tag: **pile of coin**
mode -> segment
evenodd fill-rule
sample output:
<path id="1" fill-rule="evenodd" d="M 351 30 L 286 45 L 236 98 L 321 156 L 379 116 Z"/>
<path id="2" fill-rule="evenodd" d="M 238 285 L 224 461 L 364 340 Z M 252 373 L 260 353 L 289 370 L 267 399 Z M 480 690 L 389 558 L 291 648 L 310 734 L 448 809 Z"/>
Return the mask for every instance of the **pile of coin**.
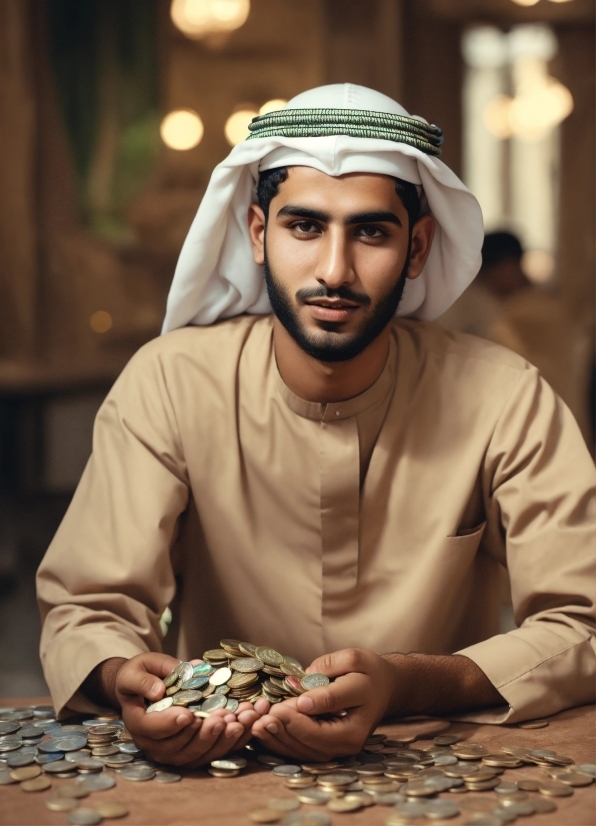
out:
<path id="1" fill-rule="evenodd" d="M 48 706 L 33 706 L 24 709 L 0 708 L 0 785 L 19 784 L 23 792 L 37 792 L 52 790 L 52 795 L 45 801 L 49 810 L 67 813 L 68 822 L 80 826 L 92 826 L 100 823 L 105 818 L 119 818 L 128 814 L 128 806 L 116 801 L 98 801 L 89 806 L 82 802 L 91 794 L 113 788 L 119 779 L 136 782 L 152 780 L 161 783 L 179 782 L 181 775 L 164 769 L 151 761 L 145 760 L 142 751 L 135 745 L 121 720 L 110 717 L 98 717 L 83 720 L 80 724 L 62 724 L 56 719 L 54 709 Z M 71 782 L 62 782 L 54 786 L 54 779 Z"/>
<path id="2" fill-rule="evenodd" d="M 166 687 L 164 698 L 148 706 L 147 713 L 161 711 L 173 706 L 185 706 L 198 715 L 203 717 L 218 709 L 225 709 L 234 713 L 241 702 L 254 702 L 261 697 L 273 704 L 278 703 L 289 697 L 298 696 L 308 690 L 329 684 L 329 678 L 321 673 L 306 674 L 301 664 L 294 658 L 282 655 L 271 648 L 230 639 L 220 640 L 220 648 L 205 651 L 201 660 L 194 665 L 189 662 L 181 662 L 163 681 Z"/>
<path id="3" fill-rule="evenodd" d="M 386 823 L 390 826 L 455 817 L 462 813 L 471 818 L 466 822 L 475 826 L 501 826 L 522 817 L 556 811 L 557 807 L 552 798 L 572 795 L 574 786 L 591 785 L 596 775 L 596 764 L 573 765 L 572 759 L 548 749 L 531 750 L 518 746 L 505 746 L 495 754 L 481 744 L 461 740 L 457 735 L 439 735 L 425 749 L 417 749 L 404 741 L 392 740 L 381 734 L 374 734 L 356 757 L 325 764 L 289 764 L 276 755 L 260 753 L 257 761 L 285 780 L 286 787 L 295 793 L 295 797 L 276 799 L 250 813 L 251 821 L 258 823 L 279 823 L 283 826 L 323 826 L 332 822 L 327 812 L 297 811 L 303 806 L 325 806 L 328 812 L 351 812 L 375 805 L 392 807 L 393 811 Z M 505 770 L 537 765 L 544 770 L 544 776 L 535 778 L 513 776 L 511 780 L 502 778 Z M 469 792 L 487 792 L 476 797 Z M 449 797 L 438 797 L 445 792 Z"/>

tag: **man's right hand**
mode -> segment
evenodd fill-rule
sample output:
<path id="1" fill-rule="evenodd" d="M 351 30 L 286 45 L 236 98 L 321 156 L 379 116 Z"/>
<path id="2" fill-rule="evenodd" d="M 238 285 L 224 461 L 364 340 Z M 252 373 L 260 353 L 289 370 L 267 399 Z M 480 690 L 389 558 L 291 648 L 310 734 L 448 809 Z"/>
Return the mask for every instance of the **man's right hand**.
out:
<path id="1" fill-rule="evenodd" d="M 235 714 L 222 710 L 215 711 L 207 719 L 195 718 L 192 712 L 182 706 L 173 706 L 161 712 L 146 714 L 145 700 L 153 703 L 165 696 L 165 686 L 162 680 L 180 661 L 168 655 L 156 653 L 143 653 L 128 660 L 118 659 L 107 660 L 100 665 L 102 694 L 113 704 L 121 708 L 122 718 L 136 745 L 143 750 L 150 759 L 167 764 L 195 768 L 243 747 L 251 739 L 251 725 L 269 710 L 269 702 L 259 699 L 254 706 L 250 703 L 242 703 Z"/>

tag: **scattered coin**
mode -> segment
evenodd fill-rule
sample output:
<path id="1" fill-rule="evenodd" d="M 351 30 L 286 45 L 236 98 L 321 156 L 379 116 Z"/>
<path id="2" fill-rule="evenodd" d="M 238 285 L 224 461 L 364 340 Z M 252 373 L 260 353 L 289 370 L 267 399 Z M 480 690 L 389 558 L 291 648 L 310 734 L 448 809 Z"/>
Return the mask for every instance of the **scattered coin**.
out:
<path id="1" fill-rule="evenodd" d="M 596 764 L 581 764 L 576 766 L 576 770 L 588 775 L 596 779 Z"/>
<path id="2" fill-rule="evenodd" d="M 124 817 L 129 814 L 129 809 L 122 803 L 115 801 L 100 801 L 94 804 L 94 808 L 103 818 L 114 819 Z"/>
<path id="3" fill-rule="evenodd" d="M 115 779 L 107 773 L 102 773 L 100 774 L 95 774 L 82 776 L 77 779 L 77 783 L 83 787 L 88 792 L 108 790 L 116 785 Z"/>
<path id="4" fill-rule="evenodd" d="M 171 772 L 157 771 L 154 778 L 156 782 L 164 784 L 168 784 L 177 782 L 181 780 L 182 776 L 179 774 Z"/>
<path id="5" fill-rule="evenodd" d="M 277 811 L 267 808 L 250 811 L 249 816 L 250 820 L 256 823 L 275 823 L 280 821 L 283 816 L 283 812 Z"/>
<path id="6" fill-rule="evenodd" d="M 34 792 L 43 791 L 51 787 L 52 784 L 50 779 L 43 775 L 41 775 L 32 779 L 26 780 L 20 784 L 21 790 L 25 792 Z"/>
<path id="7" fill-rule="evenodd" d="M 9 767 L 13 768 L 17 768 L 32 765 L 35 761 L 36 752 L 30 753 L 17 752 L 10 755 L 6 762 Z"/>
<path id="8" fill-rule="evenodd" d="M 544 795 L 559 797 L 571 796 L 573 794 L 573 790 L 571 786 L 565 784 L 555 780 L 539 780 L 539 792 Z"/>
<path id="9" fill-rule="evenodd" d="M 141 766 L 136 766 L 128 766 L 122 769 L 119 776 L 125 780 L 136 782 L 142 782 L 150 780 L 156 776 L 156 772 L 153 768 Z"/>
<path id="10" fill-rule="evenodd" d="M 285 798 L 273 798 L 269 800 L 267 805 L 269 809 L 288 812 L 300 808 L 300 801 L 296 798 L 283 797 Z"/>
<path id="11" fill-rule="evenodd" d="M 103 820 L 102 816 L 96 809 L 88 808 L 80 808 L 71 812 L 67 817 L 68 822 L 74 826 L 95 826 Z"/>
<path id="12" fill-rule="evenodd" d="M 247 760 L 242 757 L 238 757 L 230 756 L 232 757 L 221 759 L 213 760 L 210 764 L 213 768 L 227 770 L 244 769 L 247 765 Z"/>
<path id="13" fill-rule="evenodd" d="M 75 798 L 61 797 L 52 797 L 45 800 L 47 808 L 53 811 L 72 811 L 78 807 L 78 803 Z"/>

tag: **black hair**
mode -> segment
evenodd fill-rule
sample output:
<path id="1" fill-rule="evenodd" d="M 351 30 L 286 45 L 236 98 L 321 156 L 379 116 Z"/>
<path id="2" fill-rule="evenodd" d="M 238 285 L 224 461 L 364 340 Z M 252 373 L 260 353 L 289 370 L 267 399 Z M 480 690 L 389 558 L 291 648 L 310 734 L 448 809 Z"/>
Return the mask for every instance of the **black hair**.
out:
<path id="1" fill-rule="evenodd" d="M 513 259 L 519 262 L 523 255 L 523 249 L 520 241 L 518 237 L 512 233 L 505 231 L 499 231 L 488 233 L 485 237 L 482 249 L 482 263 L 484 267 L 497 264 L 504 260 Z"/>
<path id="2" fill-rule="evenodd" d="M 278 194 L 280 185 L 288 178 L 288 167 L 281 167 L 261 172 L 259 178 L 257 189 L 257 196 L 259 204 L 267 218 L 271 200 Z M 397 193 L 408 213 L 410 229 L 420 216 L 421 206 L 420 199 L 416 185 L 398 178 L 394 178 Z"/>

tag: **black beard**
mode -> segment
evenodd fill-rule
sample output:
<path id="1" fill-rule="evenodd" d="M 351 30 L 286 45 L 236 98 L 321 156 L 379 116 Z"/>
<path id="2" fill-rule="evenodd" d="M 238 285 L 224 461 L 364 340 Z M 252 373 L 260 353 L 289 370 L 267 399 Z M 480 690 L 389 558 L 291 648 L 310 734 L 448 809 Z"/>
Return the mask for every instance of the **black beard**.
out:
<path id="1" fill-rule="evenodd" d="M 397 282 L 390 292 L 379 300 L 360 330 L 348 335 L 337 333 L 335 324 L 320 322 L 321 330 L 327 335 L 317 340 L 303 327 L 298 318 L 288 294 L 276 279 L 270 268 L 265 249 L 264 273 L 267 290 L 273 312 L 302 350 L 315 359 L 325 362 L 338 362 L 351 360 L 360 354 L 378 337 L 395 315 L 405 287 L 410 257 L 411 239 L 410 238 L 406 263 Z M 322 286 L 297 292 L 297 299 L 321 297 L 338 298 L 352 301 L 363 306 L 371 304 L 369 296 L 352 292 L 349 288 L 343 287 L 333 291 Z"/>

